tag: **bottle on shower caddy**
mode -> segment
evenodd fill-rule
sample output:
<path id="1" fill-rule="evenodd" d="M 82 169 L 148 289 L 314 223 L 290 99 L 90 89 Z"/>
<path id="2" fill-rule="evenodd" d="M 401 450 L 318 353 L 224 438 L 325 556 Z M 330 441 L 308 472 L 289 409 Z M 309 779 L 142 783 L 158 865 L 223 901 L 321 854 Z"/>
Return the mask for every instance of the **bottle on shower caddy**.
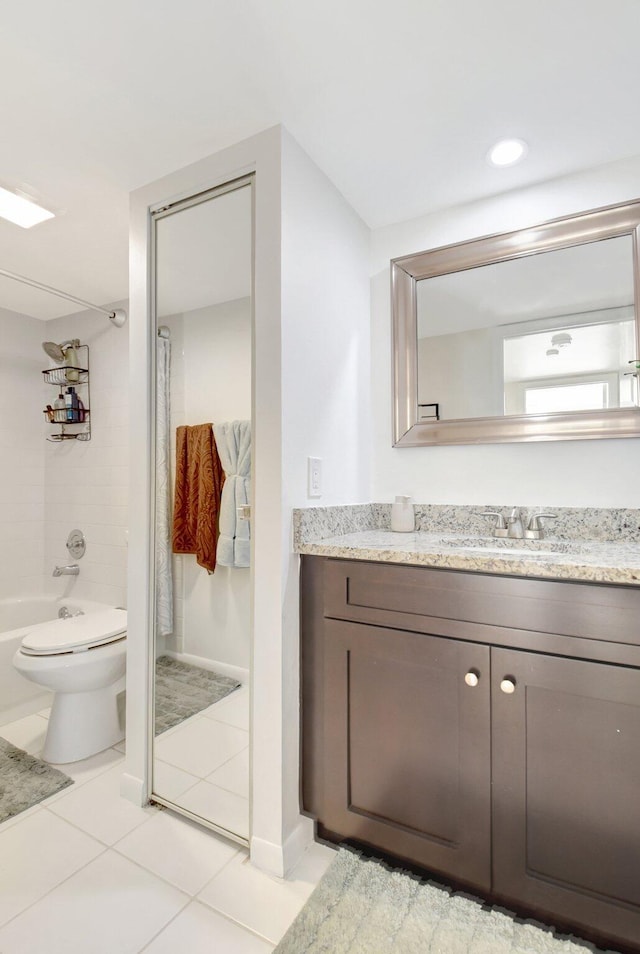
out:
<path id="1" fill-rule="evenodd" d="M 66 403 L 64 395 L 61 392 L 58 397 L 54 402 L 53 407 L 53 420 L 57 423 L 64 423 L 67 419 Z"/>
<path id="2" fill-rule="evenodd" d="M 65 357 L 65 364 L 67 368 L 65 375 L 67 383 L 75 383 L 79 381 L 78 358 L 76 349 L 79 345 L 79 341 L 76 339 L 69 344 L 64 353 Z"/>
<path id="3" fill-rule="evenodd" d="M 66 423 L 77 423 L 80 419 L 78 398 L 74 387 L 69 387 L 65 393 Z"/>

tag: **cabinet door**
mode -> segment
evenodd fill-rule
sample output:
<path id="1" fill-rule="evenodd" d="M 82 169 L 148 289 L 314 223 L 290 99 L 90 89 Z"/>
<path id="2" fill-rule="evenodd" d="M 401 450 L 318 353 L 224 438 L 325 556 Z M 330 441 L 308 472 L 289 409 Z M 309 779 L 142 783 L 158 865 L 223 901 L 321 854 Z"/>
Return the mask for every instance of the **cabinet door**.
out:
<path id="1" fill-rule="evenodd" d="M 490 761 L 489 648 L 482 645 L 357 624 L 326 620 L 324 682 L 326 689 L 324 751 L 324 795 L 321 822 L 327 830 L 344 837 L 358 840 L 475 886 L 490 888 Z"/>
<path id="2" fill-rule="evenodd" d="M 515 651 L 496 649 L 492 651 L 494 891 L 502 897 L 528 906 L 560 924 L 577 925 L 606 937 L 637 944 L 640 938 L 640 670 Z"/>

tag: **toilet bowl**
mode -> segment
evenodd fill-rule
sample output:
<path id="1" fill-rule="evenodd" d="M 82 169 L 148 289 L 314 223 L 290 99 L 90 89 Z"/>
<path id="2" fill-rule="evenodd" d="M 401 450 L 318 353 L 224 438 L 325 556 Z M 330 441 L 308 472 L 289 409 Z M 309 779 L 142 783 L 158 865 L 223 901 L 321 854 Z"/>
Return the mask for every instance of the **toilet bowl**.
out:
<path id="1" fill-rule="evenodd" d="M 127 615 L 124 609 L 107 608 L 98 611 L 36 625 L 23 637 L 21 646 L 13 658 L 13 665 L 24 677 L 55 692 L 42 759 L 58 764 L 78 761 L 112 746 L 124 738 L 124 710 L 122 705 L 126 662 L 126 637 Z"/>

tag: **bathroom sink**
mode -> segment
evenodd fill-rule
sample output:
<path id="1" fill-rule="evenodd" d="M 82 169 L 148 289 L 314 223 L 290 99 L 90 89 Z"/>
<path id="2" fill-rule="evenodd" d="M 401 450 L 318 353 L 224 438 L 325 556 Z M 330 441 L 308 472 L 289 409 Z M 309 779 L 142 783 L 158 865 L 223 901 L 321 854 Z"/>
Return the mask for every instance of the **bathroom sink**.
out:
<path id="1" fill-rule="evenodd" d="M 534 540 L 511 538 L 478 537 L 451 534 L 439 536 L 429 534 L 430 540 L 435 546 L 485 552 L 490 552 L 528 556 L 569 553 L 574 554 L 582 552 L 584 547 L 572 541 L 546 539 Z"/>

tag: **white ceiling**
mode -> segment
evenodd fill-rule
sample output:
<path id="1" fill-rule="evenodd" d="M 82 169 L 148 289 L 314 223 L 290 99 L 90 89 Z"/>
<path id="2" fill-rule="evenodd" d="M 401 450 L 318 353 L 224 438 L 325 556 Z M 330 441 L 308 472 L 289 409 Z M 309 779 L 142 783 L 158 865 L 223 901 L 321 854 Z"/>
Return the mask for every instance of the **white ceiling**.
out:
<path id="1" fill-rule="evenodd" d="M 127 297 L 128 191 L 276 123 L 282 122 L 372 228 L 640 152 L 640 125 L 636 120 L 640 64 L 637 49 L 640 21 L 639 0 L 539 0 L 525 4 L 504 0 L 396 0 L 393 5 L 369 0 L 154 0 L 31 0 L 27 3 L 3 3 L 0 37 L 1 128 L 0 186 L 27 191 L 59 216 L 26 232 L 0 220 L 0 265 L 101 304 Z M 1 281 L 0 306 L 46 318 L 68 313 L 74 306 Z M 491 143 L 504 136 L 523 137 L 529 144 L 528 160 L 513 169 L 492 170 L 483 159 Z"/>

